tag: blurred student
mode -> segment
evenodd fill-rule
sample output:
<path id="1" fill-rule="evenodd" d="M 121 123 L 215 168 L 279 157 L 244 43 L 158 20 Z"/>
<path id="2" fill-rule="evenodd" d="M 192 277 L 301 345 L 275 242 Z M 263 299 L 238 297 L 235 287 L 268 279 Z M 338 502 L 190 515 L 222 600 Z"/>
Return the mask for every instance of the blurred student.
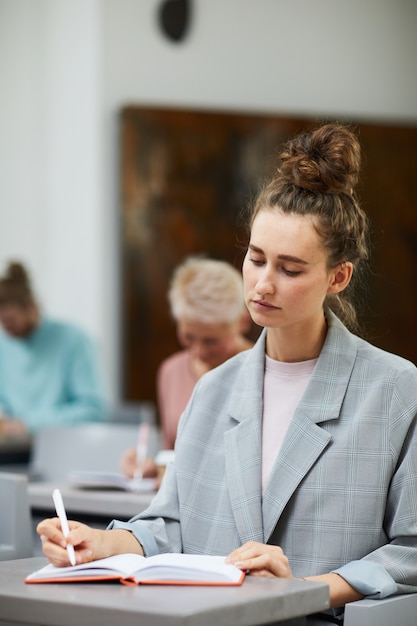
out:
<path id="1" fill-rule="evenodd" d="M 1 430 L 3 434 L 15 435 L 34 432 L 42 427 L 104 420 L 107 415 L 106 403 L 95 350 L 91 339 L 76 327 L 43 317 L 33 291 L 27 271 L 21 263 L 11 262 L 0 280 L 0 398 Z"/>
<path id="2" fill-rule="evenodd" d="M 204 373 L 214 368 L 233 356 L 252 347 L 253 343 L 244 335 L 249 330 L 250 318 L 244 302 L 242 277 L 240 272 L 227 262 L 201 257 L 191 256 L 175 269 L 168 294 L 171 312 L 176 323 L 178 339 L 183 348 L 163 361 L 157 373 L 157 398 L 162 434 L 163 449 L 172 450 L 174 447 L 179 419 L 187 404 L 196 383 Z M 136 459 L 136 452 L 133 448 L 125 452 L 122 461 L 122 471 L 129 476 L 133 476 L 138 467 Z M 153 475 L 156 470 L 155 465 L 148 460 L 144 469 L 146 476 Z"/>

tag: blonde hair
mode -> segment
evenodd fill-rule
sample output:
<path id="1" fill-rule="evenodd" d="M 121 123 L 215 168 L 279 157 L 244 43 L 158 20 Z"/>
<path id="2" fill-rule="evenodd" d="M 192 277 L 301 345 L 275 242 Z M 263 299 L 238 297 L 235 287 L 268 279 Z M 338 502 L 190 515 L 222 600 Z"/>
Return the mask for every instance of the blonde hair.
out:
<path id="1" fill-rule="evenodd" d="M 228 262 L 200 257 L 193 256 L 188 258 L 175 269 L 168 294 L 172 315 L 177 322 L 180 318 L 186 318 L 206 323 L 233 323 L 238 321 L 245 309 L 243 293 L 243 283 L 241 273 Z"/>

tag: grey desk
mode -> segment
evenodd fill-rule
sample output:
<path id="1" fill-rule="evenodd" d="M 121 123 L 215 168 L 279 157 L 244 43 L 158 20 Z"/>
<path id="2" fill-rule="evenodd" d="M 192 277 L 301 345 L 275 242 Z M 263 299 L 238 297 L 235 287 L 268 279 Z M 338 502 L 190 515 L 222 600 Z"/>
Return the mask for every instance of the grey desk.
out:
<path id="1" fill-rule="evenodd" d="M 305 622 L 304 615 L 327 609 L 328 605 L 328 588 L 326 584 L 291 580 L 248 577 L 241 587 L 209 587 L 147 586 L 129 587 L 116 583 L 39 584 L 29 585 L 24 583 L 25 576 L 47 563 L 43 557 L 0 562 L 0 619 L 47 626 L 78 626 L 83 623 L 92 626 L 133 626 L 139 624 L 143 626 L 230 626 L 250 626 L 278 622 L 283 626 L 302 626 Z"/>

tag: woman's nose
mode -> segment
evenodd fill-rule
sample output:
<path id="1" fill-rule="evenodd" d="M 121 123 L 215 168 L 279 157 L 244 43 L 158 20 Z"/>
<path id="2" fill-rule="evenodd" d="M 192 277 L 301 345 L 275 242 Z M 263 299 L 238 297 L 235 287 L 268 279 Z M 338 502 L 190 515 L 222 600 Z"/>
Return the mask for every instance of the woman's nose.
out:
<path id="1" fill-rule="evenodd" d="M 275 290 L 275 286 L 272 279 L 271 274 L 267 269 L 261 275 L 258 280 L 256 287 L 257 292 L 261 294 L 271 293 Z"/>
<path id="2" fill-rule="evenodd" d="M 201 342 L 194 342 L 190 348 L 190 350 L 195 357 L 199 359 L 203 360 L 206 352 L 206 350 L 204 346 Z"/>

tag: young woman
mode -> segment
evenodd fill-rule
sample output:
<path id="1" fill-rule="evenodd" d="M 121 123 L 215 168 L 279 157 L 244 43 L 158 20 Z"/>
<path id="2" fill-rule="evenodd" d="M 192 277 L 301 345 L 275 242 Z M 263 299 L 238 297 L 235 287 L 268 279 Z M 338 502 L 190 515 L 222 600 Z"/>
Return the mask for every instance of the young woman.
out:
<path id="1" fill-rule="evenodd" d="M 356 136 L 344 125 L 330 124 L 290 140 L 281 156 L 283 161 L 277 175 L 263 190 L 253 208 L 249 244 L 243 267 L 246 303 L 255 322 L 265 328 L 253 349 L 239 354 L 201 378 L 181 420 L 177 438 L 175 464 L 168 467 L 161 488 L 148 510 L 126 523 L 114 520 L 107 531 L 98 531 L 72 521 L 69 541 L 75 546 L 78 561 L 134 550 L 147 555 L 160 551 L 228 554 L 228 560 L 257 576 L 300 577 L 329 583 L 332 616 L 310 618 L 310 624 L 325 624 L 343 611 L 343 604 L 367 596 L 375 598 L 417 590 L 417 537 L 416 514 L 417 456 L 417 369 L 412 363 L 374 347 L 348 330 L 356 327 L 352 296 L 355 279 L 367 257 L 367 221 L 354 192 L 359 173 L 360 151 Z M 45 553 L 56 566 L 69 563 L 58 521 L 54 519 L 39 524 Z"/>

